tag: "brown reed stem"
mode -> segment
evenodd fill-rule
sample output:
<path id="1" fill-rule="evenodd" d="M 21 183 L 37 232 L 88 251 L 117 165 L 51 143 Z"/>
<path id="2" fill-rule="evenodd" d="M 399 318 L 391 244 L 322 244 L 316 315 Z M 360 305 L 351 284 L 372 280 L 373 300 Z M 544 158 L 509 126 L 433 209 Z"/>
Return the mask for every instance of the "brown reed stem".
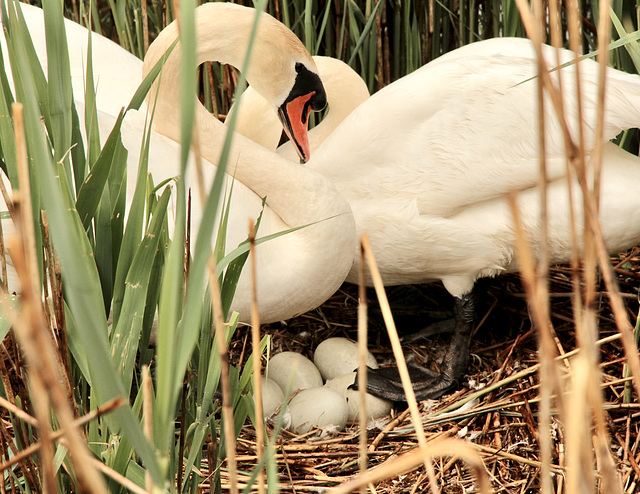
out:
<path id="1" fill-rule="evenodd" d="M 117 397 L 107 402 L 100 407 L 95 409 L 74 421 L 73 426 L 80 427 L 89 422 L 124 405 L 127 401 L 121 397 Z M 41 441 L 33 444 L 19 452 L 15 450 L 13 458 L 4 463 L 0 464 L 0 473 L 15 464 L 37 452 L 42 446 Z M 39 424 L 38 420 L 20 409 L 20 415 L 18 415 L 12 406 L 11 411 L 21 419 L 37 427 Z M 60 429 L 51 433 L 51 440 L 57 441 L 64 437 L 67 432 L 66 429 Z"/>
<path id="2" fill-rule="evenodd" d="M 229 368 L 228 347 L 226 339 L 226 326 L 223 319 L 223 311 L 220 290 L 216 274 L 215 262 L 212 255 L 208 264 L 209 280 L 213 309 L 215 332 L 215 338 L 217 342 L 217 346 L 221 369 L 220 380 L 222 391 L 222 408 L 223 428 L 225 439 L 225 446 L 227 461 L 227 465 L 229 472 L 230 494 L 238 494 L 237 479 L 236 444 L 234 427 L 233 410 L 232 406 L 229 376 Z"/>
<path id="3" fill-rule="evenodd" d="M 258 465 L 262 460 L 264 451 L 264 417 L 262 397 L 261 376 L 260 327 L 260 318 L 258 306 L 257 291 L 256 246 L 256 231 L 254 222 L 251 218 L 249 221 L 249 234 L 251 269 L 252 287 L 251 314 L 251 322 L 253 370 L 255 413 L 256 451 Z M 264 468 L 261 468 L 257 476 L 259 494 L 265 494 L 265 475 Z"/>
<path id="4" fill-rule="evenodd" d="M 366 286 L 365 277 L 366 268 L 365 259 L 365 250 L 361 243 L 360 254 L 359 287 L 358 320 L 358 373 L 359 417 L 359 470 L 362 475 L 367 471 L 368 464 L 367 453 L 367 425 L 368 419 L 366 411 L 367 379 L 367 366 L 366 362 L 367 352 L 367 338 L 368 322 Z M 364 484 L 360 489 L 361 494 L 366 494 L 366 487 Z"/>
<path id="5" fill-rule="evenodd" d="M 89 459 L 91 455 L 78 429 L 73 426 L 74 418 L 61 383 L 61 372 L 43 315 L 43 310 L 38 281 L 39 277 L 35 249 L 34 217 L 31 208 L 31 193 L 22 115 L 22 105 L 14 102 L 13 111 L 19 174 L 21 186 L 20 195 L 25 214 L 20 216 L 18 236 L 12 238 L 9 245 L 9 251 L 22 285 L 22 316 L 13 321 L 14 331 L 29 363 L 29 373 L 31 389 L 31 395 L 39 422 L 39 429 L 43 445 L 40 453 L 44 492 L 56 492 L 56 486 L 54 474 L 50 419 L 51 415 L 50 404 L 51 404 L 63 428 L 67 429 L 67 438 L 71 460 L 74 467 L 79 490 L 86 492 L 106 493 L 106 487 L 100 475 L 90 465 Z"/>
<path id="6" fill-rule="evenodd" d="M 411 412 L 411 416 L 413 424 L 417 433 L 418 441 L 421 447 L 426 447 L 426 439 L 415 395 L 402 349 L 387 297 L 384 288 L 383 282 L 375 260 L 369 239 L 366 233 L 361 237 L 361 247 L 368 263 L 370 272 L 379 302 L 398 368 L 408 405 Z M 435 472 L 431 460 L 425 457 L 424 465 L 430 480 L 430 487 L 433 494 L 438 492 L 437 485 L 435 481 Z"/>

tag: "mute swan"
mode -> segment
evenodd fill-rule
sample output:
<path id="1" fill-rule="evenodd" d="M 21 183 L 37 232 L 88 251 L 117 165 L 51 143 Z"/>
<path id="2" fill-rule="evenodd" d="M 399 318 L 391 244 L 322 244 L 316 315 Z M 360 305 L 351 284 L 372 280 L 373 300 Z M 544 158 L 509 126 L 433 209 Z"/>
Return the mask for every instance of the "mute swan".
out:
<path id="1" fill-rule="evenodd" d="M 258 301 L 262 321 L 269 322 L 286 319 L 318 306 L 338 288 L 351 267 L 356 242 L 354 221 L 348 204 L 329 181 L 318 173 L 284 159 L 240 136 L 235 136 L 229 173 L 235 173 L 231 202 L 227 246 L 230 250 L 247 237 L 248 218 L 256 218 L 262 210 L 262 197 L 267 197 L 258 235 L 263 236 L 293 227 L 312 225 L 261 244 L 257 248 Z M 248 76 L 254 88 L 265 88 L 269 99 L 277 103 L 294 139 L 299 139 L 301 154 L 309 153 L 305 142 L 307 113 L 311 107 L 324 107 L 324 91 L 318 79 L 313 61 L 296 36 L 267 14 L 262 14 L 253 61 Z M 242 66 L 248 33 L 256 11 L 232 4 L 204 4 L 196 10 L 200 47 L 206 51 L 208 60 L 217 60 Z M 177 118 L 172 104 L 177 99 L 170 96 L 167 106 L 158 105 L 150 147 L 149 171 L 157 183 L 179 173 L 180 144 L 157 130 L 180 124 L 161 120 Z M 129 162 L 136 166 L 143 133 L 146 106 L 139 111 L 127 113 L 122 130 L 123 145 L 129 150 Z M 225 127 L 218 121 L 201 131 L 204 157 L 217 162 L 225 133 Z M 250 278 L 242 274 L 231 309 L 240 311 L 242 321 L 250 320 Z M 147 56 L 145 68 L 153 65 L 177 35 L 175 23 L 166 28 L 152 45 Z M 177 83 L 180 47 L 179 43 L 163 68 L 161 91 L 178 89 L 171 82 Z M 108 104 L 105 112 L 99 108 L 98 120 L 101 128 L 110 129 L 114 120 Z M 204 161 L 205 188 L 212 182 L 215 171 L 214 164 Z M 192 206 L 192 224 L 199 225 L 202 214 L 199 200 L 194 200 Z M 78 44 L 86 47 L 87 31 L 82 36 L 68 41 L 70 46 Z M 189 166 L 185 179 L 190 185 L 197 181 L 193 166 Z M 212 21 L 220 24 L 215 30 L 205 26 Z M 94 61 L 101 58 L 94 43 Z M 129 200 L 134 187 L 128 183 Z M 83 101 L 75 101 L 82 108 Z M 79 118 L 85 115 L 80 109 Z"/>
<path id="2" fill-rule="evenodd" d="M 321 170 L 349 201 L 355 216 L 358 236 L 367 231 L 385 284 L 390 285 L 418 283 L 440 280 L 455 299 L 455 331 L 439 375 L 426 372 L 420 380 L 414 380 L 418 399 L 436 398 L 455 386 L 466 370 L 474 311 L 472 293 L 475 280 L 517 270 L 513 222 L 506 198 L 516 192 L 525 231 L 536 253 L 540 247 L 540 220 L 539 193 L 536 186 L 539 167 L 535 54 L 529 39 L 497 38 L 468 45 L 443 56 L 379 91 L 353 111 L 314 153 L 307 166 Z M 600 218 L 608 251 L 618 252 L 640 243 L 640 158 L 625 152 L 610 142 L 604 146 Z M 559 263 L 570 261 L 571 243 L 568 188 L 562 136 L 557 118 L 548 99 L 545 103 L 545 123 L 547 152 L 550 262 Z M 640 77 L 608 68 L 606 89 L 605 140 L 640 123 Z M 580 62 L 587 157 L 593 150 L 599 64 L 591 60 Z M 570 130 L 575 142 L 578 135 L 575 66 L 562 69 L 563 92 Z M 373 373 L 369 378 L 369 392 L 394 400 L 405 399 L 397 378 Z M 547 46 L 542 50 L 549 66 L 556 66 L 556 50 Z M 356 282 L 360 259 L 357 255 L 347 281 Z M 561 49 L 560 64 L 574 59 L 571 53 Z M 581 218 L 581 199 L 575 199 L 576 218 Z M 580 197 L 576 182 L 570 181 L 575 198 Z"/>
<path id="3" fill-rule="evenodd" d="M 318 306 L 338 288 L 351 267 L 356 243 L 355 226 L 348 202 L 337 193 L 334 186 L 321 174 L 280 157 L 240 135 L 236 135 L 230 150 L 229 169 L 238 182 L 233 189 L 230 224 L 239 230 L 227 234 L 236 244 L 246 237 L 246 218 L 258 216 L 264 196 L 267 206 L 262 216 L 259 235 L 264 235 L 295 227 L 317 223 L 260 245 L 257 251 L 258 289 L 261 317 L 264 322 L 288 318 Z M 323 108 L 326 100 L 313 60 L 293 33 L 269 15 L 262 13 L 247 79 L 276 108 L 302 159 L 307 158 L 306 124 L 309 108 Z M 209 3 L 196 8 L 197 64 L 209 59 L 241 67 L 255 10 L 232 4 Z M 181 46 L 179 42 L 166 59 L 160 80 L 153 85 L 147 99 L 149 106 L 155 105 L 155 117 L 153 125 L 155 132 L 176 141 L 180 140 L 180 127 L 175 104 L 178 99 Z M 224 125 L 199 105 L 196 109 L 196 126 L 199 130 L 201 155 L 214 163 L 218 160 L 226 129 Z M 179 36 L 174 22 L 163 30 L 149 48 L 143 67 L 143 78 Z M 250 316 L 249 277 L 241 277 L 233 306 L 245 319 Z M 192 166 L 186 175 L 187 184 L 196 183 Z M 198 225 L 202 212 L 199 208 L 192 211 L 193 221 Z M 212 175 L 214 171 L 212 167 L 205 171 Z"/>
<path id="4" fill-rule="evenodd" d="M 465 371 L 469 355 L 469 342 L 474 313 L 472 292 L 475 280 L 517 270 L 513 223 L 506 197 L 517 192 L 520 213 L 529 239 L 536 253 L 539 248 L 540 228 L 539 194 L 536 188 L 539 163 L 537 128 L 536 59 L 531 43 L 525 39 L 499 38 L 471 44 L 451 52 L 381 90 L 356 108 L 314 152 L 307 166 L 323 172 L 350 202 L 356 221 L 358 236 L 367 231 L 385 285 L 411 284 L 440 280 L 455 299 L 454 335 L 439 374 L 415 371 L 414 385 L 418 399 L 436 398 L 454 387 Z M 621 251 L 640 243 L 640 159 L 609 143 L 604 148 L 600 218 L 609 252 Z M 547 144 L 550 261 L 556 263 L 569 262 L 571 247 L 568 189 L 562 135 L 558 121 L 548 100 L 545 109 Z M 608 69 L 605 140 L 613 138 L 620 130 L 640 125 L 640 77 Z M 589 59 L 580 63 L 587 151 L 593 148 L 599 66 Z M 368 392 L 396 401 L 405 399 L 398 376 L 377 371 L 368 377 Z M 569 123 L 574 140 L 578 134 L 575 67 L 563 68 L 563 91 Z M 544 46 L 544 55 L 549 66 L 555 66 L 555 49 Z M 347 281 L 357 282 L 359 258 L 358 253 Z M 562 49 L 560 64 L 573 59 L 573 55 Z M 575 200 L 576 217 L 581 218 L 581 201 Z M 580 197 L 577 185 L 571 181 L 574 197 Z M 332 89 L 329 81 L 323 79 L 328 95 Z"/>
<path id="5" fill-rule="evenodd" d="M 343 120 L 360 104 L 370 96 L 368 89 L 364 81 L 349 65 L 338 59 L 322 56 L 313 56 L 327 96 L 328 113 L 318 125 L 308 132 L 310 149 L 312 154 Z M 253 140 L 268 149 L 277 149 L 278 154 L 291 160 L 298 159 L 292 142 L 287 142 L 278 147 L 282 133 L 282 127 L 271 105 L 258 93 L 250 86 L 242 93 L 242 104 L 239 108 L 234 130 L 239 133 Z M 236 108 L 235 104 L 230 110 L 226 123 Z"/>

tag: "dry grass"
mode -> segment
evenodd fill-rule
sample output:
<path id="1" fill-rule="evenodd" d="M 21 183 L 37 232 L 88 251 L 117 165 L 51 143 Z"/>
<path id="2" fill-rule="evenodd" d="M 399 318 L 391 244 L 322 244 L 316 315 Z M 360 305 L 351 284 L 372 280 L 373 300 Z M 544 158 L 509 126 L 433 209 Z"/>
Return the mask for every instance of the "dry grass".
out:
<path id="1" fill-rule="evenodd" d="M 529 319 L 525 294 L 518 274 L 481 282 L 477 326 L 472 345 L 472 361 L 461 389 L 439 400 L 421 403 L 421 413 L 428 441 L 449 437 L 460 437 L 479 452 L 490 475 L 492 487 L 497 492 L 537 492 L 540 488 L 540 456 L 538 422 L 539 400 L 538 353 L 536 336 Z M 635 398 L 629 403 L 624 402 L 624 391 L 630 380 L 625 379 L 624 355 L 604 286 L 600 284 L 597 291 L 600 338 L 608 341 L 599 346 L 605 402 L 604 409 L 617 472 L 625 492 L 633 493 L 640 479 L 639 427 L 640 405 Z M 278 460 L 281 489 L 286 492 L 317 492 L 354 478 L 358 473 L 358 427 L 354 424 L 342 434 L 321 439 L 312 433 L 299 437 L 285 431 L 279 441 Z M 263 333 L 271 335 L 273 353 L 287 350 L 298 351 L 312 358 L 314 348 L 327 337 L 342 336 L 357 340 L 357 287 L 345 284 L 340 291 L 318 309 L 293 320 L 263 328 Z M 368 459 L 370 467 L 375 467 L 419 446 L 407 409 L 400 408 L 388 419 L 369 424 L 368 439 Z M 409 333 L 429 320 L 421 304 L 426 302 L 440 318 L 450 298 L 442 286 L 431 285 L 390 289 L 394 312 L 400 330 Z M 573 315 L 571 270 L 564 265 L 550 269 L 550 312 L 555 332 L 555 341 L 559 355 L 570 354 L 576 346 Z M 638 313 L 637 283 L 640 278 L 640 247 L 612 260 L 630 321 L 635 321 Z M 455 458 L 440 458 L 435 463 L 436 476 L 442 493 L 463 493 L 476 486 L 474 477 L 464 463 Z M 554 492 L 562 492 L 566 468 L 564 424 L 555 410 L 552 419 L 552 467 Z M 416 468 L 409 473 L 377 484 L 374 492 L 427 492 L 425 468 Z M 446 348 L 446 335 L 432 341 L 405 346 L 405 355 L 427 365 L 439 360 Z M 248 472 L 255 463 L 255 437 L 252 427 L 244 427 L 238 442 L 238 469 Z M 370 331 L 370 349 L 381 363 L 393 363 L 393 356 L 385 332 L 378 327 Z M 238 333 L 231 345 L 234 363 L 247 356 L 248 335 L 247 331 Z M 566 370 L 562 378 L 569 379 L 572 362 L 568 357 L 562 365 Z M 460 409 L 460 403 L 476 396 Z"/>

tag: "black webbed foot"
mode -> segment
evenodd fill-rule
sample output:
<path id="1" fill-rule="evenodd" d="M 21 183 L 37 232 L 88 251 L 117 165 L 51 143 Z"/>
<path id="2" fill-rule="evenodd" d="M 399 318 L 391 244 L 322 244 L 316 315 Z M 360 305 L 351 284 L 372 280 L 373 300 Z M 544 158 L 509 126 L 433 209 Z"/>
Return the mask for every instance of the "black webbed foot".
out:
<path id="1" fill-rule="evenodd" d="M 392 401 L 397 402 L 406 402 L 405 393 L 398 370 L 396 367 L 388 367 L 379 369 L 368 369 L 367 376 L 367 391 L 372 395 Z M 422 400 L 439 397 L 445 393 L 455 385 L 455 382 L 450 385 L 441 379 L 441 375 L 434 371 L 420 366 L 414 363 L 407 363 L 409 373 L 413 387 L 414 392 L 418 400 Z M 357 390 L 357 378 L 353 388 Z"/>
<path id="2" fill-rule="evenodd" d="M 455 299 L 454 311 L 455 315 L 452 326 L 453 335 L 439 373 L 424 368 L 412 363 L 408 367 L 413 387 L 417 400 L 436 399 L 458 386 L 459 382 L 462 378 L 469 362 L 469 349 L 474 317 L 474 307 L 472 294 L 470 293 Z M 367 391 L 372 395 L 398 402 L 407 401 L 397 368 L 385 368 L 376 370 L 370 369 L 367 374 Z M 439 329 L 448 325 L 442 325 Z M 354 385 L 357 389 L 357 381 Z"/>

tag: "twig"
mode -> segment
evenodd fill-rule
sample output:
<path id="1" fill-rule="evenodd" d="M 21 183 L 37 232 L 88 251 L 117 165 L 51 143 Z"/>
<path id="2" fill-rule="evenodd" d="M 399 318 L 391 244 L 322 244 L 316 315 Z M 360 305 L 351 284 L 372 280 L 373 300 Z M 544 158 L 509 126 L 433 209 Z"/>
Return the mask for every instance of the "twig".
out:
<path id="1" fill-rule="evenodd" d="M 411 382 L 408 370 L 395 325 L 383 284 L 372 250 L 367 234 L 365 233 L 361 239 L 361 245 L 365 256 L 369 264 L 369 268 L 392 347 L 405 393 L 420 446 L 425 448 L 426 444 L 426 439 L 414 391 Z M 437 494 L 438 490 L 435 480 L 435 473 L 429 457 L 424 456 L 424 464 L 430 481 L 431 493 Z"/>
<path id="2" fill-rule="evenodd" d="M 368 327 L 367 314 L 367 300 L 365 280 L 365 273 L 366 269 L 364 248 L 361 244 L 360 255 L 359 286 L 358 321 L 358 369 L 359 425 L 360 429 L 359 440 L 359 467 L 361 475 L 366 473 L 368 466 L 367 461 L 367 422 L 368 420 L 366 408 L 367 382 L 367 331 Z M 360 494 L 366 494 L 366 487 L 364 484 L 360 489 Z"/>
<path id="3" fill-rule="evenodd" d="M 260 319 L 257 296 L 257 286 L 256 251 L 255 247 L 256 233 L 254 222 L 250 218 L 249 223 L 249 235 L 252 283 L 251 316 L 251 322 L 253 370 L 255 413 L 256 451 L 258 465 L 262 462 L 264 447 L 264 417 L 262 397 L 261 378 L 260 326 Z M 265 494 L 265 481 L 264 468 L 261 468 L 257 477 L 259 494 Z"/>
<path id="4" fill-rule="evenodd" d="M 398 476 L 402 473 L 413 469 L 434 457 L 446 457 L 457 456 L 468 462 L 475 472 L 479 483 L 479 491 L 485 493 L 490 492 L 488 476 L 481 459 L 469 444 L 455 439 L 442 439 L 420 447 L 386 462 L 379 466 L 369 470 L 364 474 L 328 491 L 328 494 L 346 494 L 365 485 L 378 482 L 385 479 Z"/>
<path id="5" fill-rule="evenodd" d="M 122 397 L 117 397 L 74 421 L 73 426 L 78 428 L 91 421 L 124 405 L 127 401 Z M 39 450 L 42 445 L 41 441 L 33 444 L 19 452 L 16 451 L 11 459 L 4 463 L 0 464 L 0 473 L 16 463 L 20 462 L 23 458 L 27 458 Z M 67 432 L 65 428 L 53 432 L 50 437 L 52 441 L 57 441 L 64 437 Z M 34 418 L 27 414 L 26 416 L 36 423 L 30 424 L 38 428 L 38 421 Z M 20 414 L 26 414 L 22 410 Z"/>

